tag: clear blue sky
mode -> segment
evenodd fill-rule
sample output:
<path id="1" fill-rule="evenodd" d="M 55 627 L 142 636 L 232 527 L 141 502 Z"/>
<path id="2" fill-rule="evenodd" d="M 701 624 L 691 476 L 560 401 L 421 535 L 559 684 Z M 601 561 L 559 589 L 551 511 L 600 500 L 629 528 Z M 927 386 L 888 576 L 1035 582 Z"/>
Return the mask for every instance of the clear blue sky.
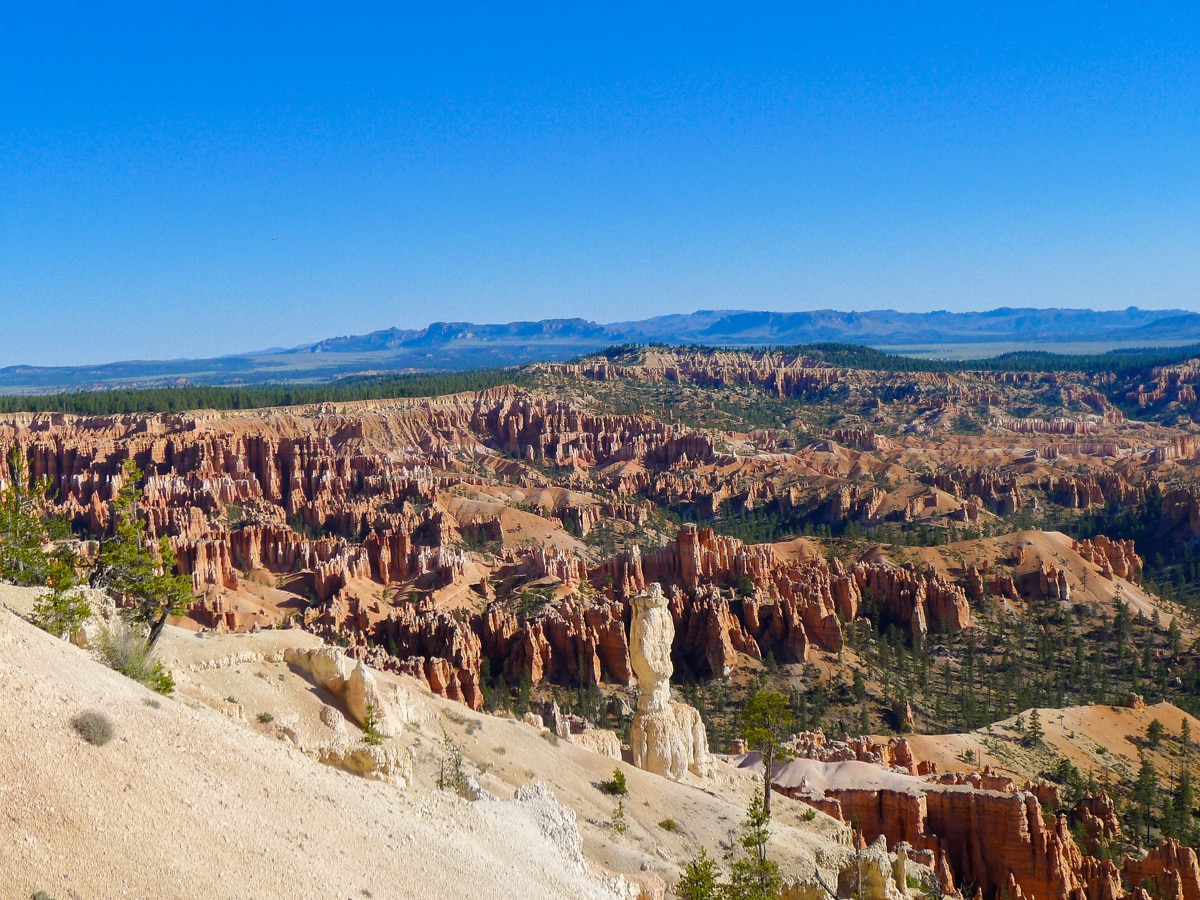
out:
<path id="1" fill-rule="evenodd" d="M 159 4 L 4 4 L 0 27 L 0 365 L 215 355 L 437 320 L 499 321 L 577 315 L 604 322 L 700 308 L 978 309 L 1001 305 L 1200 307 L 1200 8 L 1195 3 L 995 4 L 991 12 L 968 11 L 977 4 L 761 5 L 556 4 L 505 12 L 500 4 L 355 7 L 360 4 Z"/>

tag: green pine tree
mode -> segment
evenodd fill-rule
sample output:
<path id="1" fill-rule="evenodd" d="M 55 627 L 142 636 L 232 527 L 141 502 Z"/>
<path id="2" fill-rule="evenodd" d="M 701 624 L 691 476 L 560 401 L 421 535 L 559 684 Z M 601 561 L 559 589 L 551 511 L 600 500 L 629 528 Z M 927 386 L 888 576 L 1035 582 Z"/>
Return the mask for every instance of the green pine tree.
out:
<path id="1" fill-rule="evenodd" d="M 364 742 L 370 745 L 378 745 L 382 743 L 382 736 L 379 729 L 379 717 L 377 709 L 374 704 L 367 704 L 362 727 L 364 738 Z"/>
<path id="2" fill-rule="evenodd" d="M 37 626 L 62 637 L 78 628 L 92 613 L 84 597 L 69 591 L 76 583 L 76 557 L 66 548 L 46 550 L 51 538 L 50 521 L 43 515 L 41 498 L 49 487 L 45 479 L 31 484 L 25 454 L 15 446 L 8 455 L 9 482 L 0 493 L 0 577 L 17 584 L 50 588 L 36 602 L 31 619 Z"/>
<path id="3" fill-rule="evenodd" d="M 1149 844 L 1153 820 L 1153 810 L 1159 790 L 1159 785 L 1157 772 L 1151 762 L 1143 757 L 1133 789 L 1132 794 L 1137 813 L 1139 823 L 1145 827 L 1145 840 Z"/>
<path id="4" fill-rule="evenodd" d="M 782 888 L 782 879 L 778 865 L 767 857 L 766 846 L 769 839 L 770 813 L 766 810 L 762 792 L 756 792 L 750 803 L 746 820 L 742 823 L 741 833 L 736 842 L 735 853 L 739 847 L 740 851 L 730 866 L 730 881 L 724 887 L 723 900 L 775 900 Z"/>
<path id="5" fill-rule="evenodd" d="M 1031 745 L 1040 745 L 1044 739 L 1044 731 L 1040 719 L 1040 715 L 1037 709 L 1033 709 L 1030 714 L 1028 729 L 1026 737 L 1027 742 Z"/>
<path id="6" fill-rule="evenodd" d="M 773 766 L 776 761 L 785 761 L 791 757 L 791 752 L 784 742 L 791 735 L 794 724 L 794 716 L 788 700 L 784 695 L 760 689 L 747 702 L 742 712 L 743 736 L 749 746 L 760 751 L 763 755 L 764 773 L 764 811 L 769 820 L 770 814 L 771 785 L 773 781 Z"/>
<path id="7" fill-rule="evenodd" d="M 139 518 L 138 509 L 141 493 L 138 485 L 143 473 L 131 458 L 124 463 L 122 485 L 113 504 L 115 533 L 103 541 L 92 576 L 92 585 L 106 590 L 124 605 L 126 616 L 135 624 L 148 629 L 148 644 L 151 649 L 155 646 L 170 616 L 185 613 L 192 600 L 191 580 L 185 576 L 175 574 L 176 557 L 166 536 L 156 542 L 147 537 L 148 524 Z"/>
<path id="8" fill-rule="evenodd" d="M 1147 727 L 1146 737 L 1148 745 L 1152 748 L 1157 748 L 1161 742 L 1165 729 L 1161 722 L 1155 717 Z"/>
<path id="9" fill-rule="evenodd" d="M 1190 836 L 1191 815 L 1194 801 L 1194 794 L 1189 771 L 1185 769 L 1181 774 L 1171 794 L 1169 803 L 1164 813 L 1163 831 L 1169 836 L 1187 843 Z"/>
<path id="10" fill-rule="evenodd" d="M 706 849 L 702 847 L 699 856 L 695 857 L 687 866 L 675 889 L 676 895 L 682 900 L 718 900 L 719 885 L 716 861 L 707 855 Z"/>
<path id="11" fill-rule="evenodd" d="M 31 489 L 27 463 L 23 452 L 14 446 L 8 457 L 10 479 L 0 496 L 0 559 L 0 576 L 13 583 L 26 586 L 44 585 L 49 575 L 50 557 L 43 547 L 48 538 L 42 515 L 37 486 Z"/>

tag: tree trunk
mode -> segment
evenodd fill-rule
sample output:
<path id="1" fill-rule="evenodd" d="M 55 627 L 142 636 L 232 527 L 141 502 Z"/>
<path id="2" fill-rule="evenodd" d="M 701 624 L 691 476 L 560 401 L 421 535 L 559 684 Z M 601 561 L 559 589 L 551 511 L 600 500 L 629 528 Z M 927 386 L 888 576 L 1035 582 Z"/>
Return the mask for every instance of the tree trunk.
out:
<path id="1" fill-rule="evenodd" d="M 169 608 L 164 610 L 158 619 L 151 625 L 148 644 L 151 651 L 153 650 L 165 627 L 169 612 Z"/>
<path id="2" fill-rule="evenodd" d="M 772 771 L 773 765 L 773 747 L 768 745 L 766 752 L 764 772 L 764 813 L 768 818 L 771 813 L 771 800 L 773 775 Z"/>

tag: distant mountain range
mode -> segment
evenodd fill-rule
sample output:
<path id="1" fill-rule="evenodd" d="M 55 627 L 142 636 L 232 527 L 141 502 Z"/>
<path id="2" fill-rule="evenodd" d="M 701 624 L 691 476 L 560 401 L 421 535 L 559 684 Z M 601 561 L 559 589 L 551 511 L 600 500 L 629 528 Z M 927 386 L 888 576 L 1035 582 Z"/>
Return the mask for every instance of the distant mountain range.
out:
<path id="1" fill-rule="evenodd" d="M 850 343 L 914 354 L 962 358 L 980 357 L 1036 345 L 1040 349 L 1062 352 L 1200 343 L 1200 314 L 1179 310 L 1145 310 L 1131 307 L 1121 310 L 1002 308 L 985 312 L 949 312 L 907 313 L 890 310 L 847 312 L 828 310 L 789 312 L 713 310 L 601 325 L 584 319 L 556 319 L 502 324 L 436 323 L 417 331 L 392 328 L 363 335 L 336 337 L 298 347 L 207 359 L 159 361 L 131 361 L 84 367 L 14 366 L 0 369 L 0 393 L 179 385 L 315 381 L 350 375 L 510 366 L 537 361 L 563 360 L 615 344 L 638 343 L 693 344 L 730 347 L 781 346 L 826 342 Z"/>

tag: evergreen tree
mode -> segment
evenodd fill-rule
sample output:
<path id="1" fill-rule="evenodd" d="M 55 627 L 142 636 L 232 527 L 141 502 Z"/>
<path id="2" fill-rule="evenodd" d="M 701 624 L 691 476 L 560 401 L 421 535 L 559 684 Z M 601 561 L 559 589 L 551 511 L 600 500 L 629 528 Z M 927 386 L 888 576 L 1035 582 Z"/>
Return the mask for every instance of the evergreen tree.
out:
<path id="1" fill-rule="evenodd" d="M 36 601 L 31 618 L 34 624 L 55 635 L 63 636 L 77 629 L 92 613 L 87 601 L 77 593 L 68 593 L 76 585 L 75 555 L 65 548 L 50 552 L 45 548 L 52 538 L 49 520 L 43 515 L 40 497 L 48 489 L 45 480 L 31 486 L 26 458 L 19 448 L 13 447 L 8 456 L 10 480 L 0 495 L 0 577 L 18 584 L 50 588 Z"/>
<path id="2" fill-rule="evenodd" d="M 1027 743 L 1034 746 L 1040 745 L 1044 739 L 1044 731 L 1041 724 L 1039 711 L 1035 708 L 1030 714 L 1026 739 Z"/>
<path id="3" fill-rule="evenodd" d="M 1192 812 L 1194 797 L 1190 774 L 1185 768 L 1171 793 L 1169 805 L 1164 811 L 1163 831 L 1169 836 L 1185 842 L 1190 842 Z"/>
<path id="4" fill-rule="evenodd" d="M 730 866 L 730 880 L 723 892 L 723 900 L 775 900 L 782 888 L 782 879 L 778 865 L 767 857 L 766 848 L 769 837 L 770 814 L 765 805 L 762 793 L 756 792 L 751 801 L 746 819 L 736 843 L 741 852 Z"/>
<path id="5" fill-rule="evenodd" d="M 523 716 L 530 711 L 530 707 L 532 698 L 532 678 L 531 671 L 527 669 L 522 673 L 518 686 L 514 709 L 518 717 Z"/>
<path id="6" fill-rule="evenodd" d="M 680 900 L 717 900 L 719 884 L 716 862 L 707 855 L 706 849 L 702 847 L 700 854 L 689 863 L 676 886 L 675 891 Z"/>
<path id="7" fill-rule="evenodd" d="M 771 786 L 773 782 L 773 766 L 776 761 L 785 761 L 791 757 L 791 752 L 783 742 L 791 735 L 794 724 L 794 718 L 787 698 L 780 694 L 760 689 L 747 702 L 742 715 L 743 735 L 749 746 L 763 753 L 764 775 L 764 808 L 766 816 L 770 816 Z"/>
<path id="8" fill-rule="evenodd" d="M 36 489 L 31 489 L 26 458 L 20 448 L 13 447 L 8 456 L 10 476 L 9 483 L 0 496 L 0 558 L 0 576 L 18 585 L 30 586 L 45 584 L 49 574 L 50 558 L 43 547 L 48 536 L 44 525 Z"/>
<path id="9" fill-rule="evenodd" d="M 1124 659 L 1128 642 L 1132 634 L 1132 621 L 1128 607 L 1124 602 L 1118 599 L 1116 603 L 1116 612 L 1113 623 L 1113 628 L 1117 641 L 1118 659 Z"/>
<path id="10" fill-rule="evenodd" d="M 374 704 L 368 703 L 366 709 L 362 727 L 364 735 L 364 742 L 370 745 L 376 746 L 382 743 L 382 735 L 379 729 L 379 716 L 377 708 Z"/>
<path id="11" fill-rule="evenodd" d="M 175 573 L 176 557 L 166 536 L 155 542 L 147 537 L 147 523 L 139 519 L 138 512 L 141 491 L 138 486 L 143 474 L 131 458 L 124 463 L 123 481 L 113 505 L 116 533 L 103 541 L 92 576 L 92 585 L 106 590 L 120 601 L 127 602 L 126 615 L 134 624 L 148 628 L 148 645 L 152 650 L 160 637 L 169 616 L 184 614 L 192 599 L 191 580 Z"/>
<path id="12" fill-rule="evenodd" d="M 1146 844 L 1150 842 L 1151 830 L 1153 819 L 1153 809 L 1159 790 L 1159 785 L 1157 772 L 1149 760 L 1143 757 L 1132 793 L 1133 799 L 1136 806 L 1139 823 L 1144 824 Z"/>

